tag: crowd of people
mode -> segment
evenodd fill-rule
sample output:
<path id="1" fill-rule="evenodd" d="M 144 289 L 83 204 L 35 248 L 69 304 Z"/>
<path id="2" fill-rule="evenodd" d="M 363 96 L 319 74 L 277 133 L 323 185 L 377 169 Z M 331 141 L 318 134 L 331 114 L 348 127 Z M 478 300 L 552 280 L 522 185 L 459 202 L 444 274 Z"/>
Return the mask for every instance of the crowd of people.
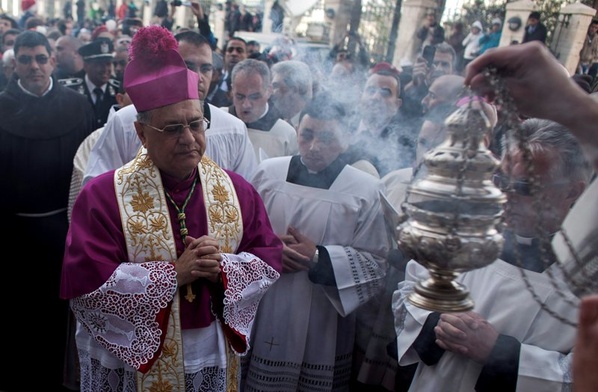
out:
<path id="1" fill-rule="evenodd" d="M 502 34 L 503 22 L 500 17 L 493 17 L 488 26 L 485 30 L 482 20 L 474 20 L 469 27 L 469 31 L 465 31 L 466 25 L 463 21 L 446 22 L 448 31 L 441 26 L 434 11 L 428 11 L 422 25 L 416 32 L 416 36 L 420 45 L 420 50 L 427 45 L 434 45 L 445 42 L 452 46 L 457 56 L 457 69 L 462 73 L 468 63 L 487 49 L 499 46 Z M 533 10 L 529 15 L 524 30 L 524 35 L 520 43 L 535 41 L 546 43 L 548 31 L 545 25 L 541 21 L 541 13 Z"/>
<path id="2" fill-rule="evenodd" d="M 6 275 L 16 282 L 3 285 L 7 317 L 2 332 L 19 346 L 0 376 L 1 391 L 233 391 L 470 391 L 595 390 L 598 331 L 598 296 L 584 297 L 572 288 L 561 267 L 576 262 L 554 250 L 557 237 L 571 236 L 569 251 L 587 261 L 596 258 L 595 227 L 572 231 L 567 216 L 581 209 L 595 212 L 598 141 L 594 128 L 598 114 L 596 99 L 568 74 L 544 45 L 545 33 L 537 13 L 530 14 L 526 35 L 526 43 L 500 48 L 476 21 L 467 35 L 462 25 L 449 40 L 431 13 L 417 34 L 421 47 L 434 46 L 430 60 L 420 55 L 412 67 L 398 68 L 387 62 L 370 63 L 339 48 L 322 64 L 283 48 L 274 55 L 233 34 L 220 46 L 199 3 L 190 3 L 198 27 L 173 29 L 171 12 L 161 12 L 150 26 L 133 16 L 94 27 L 87 41 L 80 38 L 82 28 L 64 22 L 58 34 L 51 26 L 23 26 L 8 16 L 0 18 L 1 45 L 13 45 L 3 56 L 12 66 L 0 93 L 0 159 L 7 171 L 0 193 L 9 231 L 3 235 L 4 249 L 19 248 L 18 260 L 6 263 Z M 486 181 L 505 193 L 505 203 L 497 233 L 504 245 L 498 259 L 488 266 L 459 274 L 457 281 L 469 288 L 475 308 L 461 313 L 422 310 L 408 300 L 417 282 L 430 275 L 419 258 L 397 240 L 397 226 L 411 219 L 406 208 L 411 186 L 431 174 L 426 163 L 438 148 L 456 143 L 448 122 L 467 110 L 483 119 L 479 147 L 496 165 Z M 505 88 L 489 78 L 491 66 Z M 585 73 L 594 62 L 583 60 Z"/>

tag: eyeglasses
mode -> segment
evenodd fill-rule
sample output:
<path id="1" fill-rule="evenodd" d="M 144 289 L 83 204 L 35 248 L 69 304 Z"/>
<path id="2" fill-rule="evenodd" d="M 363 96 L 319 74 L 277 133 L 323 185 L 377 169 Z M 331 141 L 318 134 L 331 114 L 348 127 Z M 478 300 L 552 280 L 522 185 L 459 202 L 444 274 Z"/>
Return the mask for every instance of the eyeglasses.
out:
<path id="1" fill-rule="evenodd" d="M 32 56 L 26 55 L 22 55 L 17 58 L 17 60 L 20 64 L 27 65 L 31 63 L 34 58 L 36 62 L 36 63 L 40 65 L 44 65 L 49 61 L 49 57 L 45 55 L 41 55 Z"/>
<path id="2" fill-rule="evenodd" d="M 187 124 L 171 124 L 167 125 L 161 129 L 146 123 L 142 124 L 168 136 L 178 137 L 183 134 L 184 130 L 188 127 L 192 133 L 196 133 L 205 132 L 209 127 L 209 121 L 205 118 L 192 121 Z"/>
<path id="3" fill-rule="evenodd" d="M 510 178 L 502 174 L 498 173 L 493 175 L 492 179 L 495 186 L 504 192 L 511 192 L 523 196 L 532 196 L 538 193 L 542 189 L 557 186 L 561 186 L 568 183 L 567 181 L 556 181 L 549 183 L 543 183 L 535 185 L 531 182 L 523 180 L 511 181 Z"/>
<path id="4" fill-rule="evenodd" d="M 530 182 L 521 180 L 515 181 L 511 181 L 510 178 L 502 174 L 494 174 L 492 178 L 494 185 L 502 191 L 505 192 L 513 192 L 520 195 L 525 196 L 532 196 L 532 185 Z"/>

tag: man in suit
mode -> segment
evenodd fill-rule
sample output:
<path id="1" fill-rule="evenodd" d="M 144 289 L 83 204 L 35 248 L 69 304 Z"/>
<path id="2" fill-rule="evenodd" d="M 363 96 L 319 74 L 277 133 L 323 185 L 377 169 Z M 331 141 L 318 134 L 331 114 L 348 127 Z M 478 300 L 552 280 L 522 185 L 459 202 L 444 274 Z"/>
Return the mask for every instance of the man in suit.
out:
<path id="1" fill-rule="evenodd" d="M 232 70 L 236 64 L 246 59 L 247 57 L 247 52 L 246 41 L 239 37 L 233 37 L 226 43 L 224 58 L 224 73 L 218 89 L 224 91 L 228 97 L 228 102 L 223 106 L 228 106 L 232 105 L 231 91 L 232 87 Z"/>
<path id="2" fill-rule="evenodd" d="M 116 96 L 120 82 L 113 78 L 112 71 L 112 64 L 114 48 L 112 41 L 106 38 L 99 38 L 89 43 L 80 47 L 78 51 L 84 61 L 83 68 L 86 75 L 82 78 L 72 78 L 59 80 L 62 84 L 85 95 L 94 108 L 95 116 L 95 124 L 96 128 L 100 128 L 106 123 L 110 109 L 113 105 L 117 104 Z"/>

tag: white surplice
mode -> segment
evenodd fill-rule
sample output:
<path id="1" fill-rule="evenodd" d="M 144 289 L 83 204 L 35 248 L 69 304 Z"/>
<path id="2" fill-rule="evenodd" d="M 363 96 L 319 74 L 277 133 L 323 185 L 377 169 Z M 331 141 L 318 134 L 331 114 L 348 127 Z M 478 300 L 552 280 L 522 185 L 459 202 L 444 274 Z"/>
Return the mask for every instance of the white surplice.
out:
<path id="1" fill-rule="evenodd" d="M 598 284 L 597 274 L 598 268 L 598 241 L 598 204 L 598 180 L 594 180 L 576 202 L 564 221 L 561 229 L 553 238 L 552 245 L 556 255 L 564 269 L 568 274 L 567 281 L 573 292 L 580 296 L 598 292 Z M 571 244 L 572 248 L 567 244 Z"/>
<path id="2" fill-rule="evenodd" d="M 383 187 L 382 183 L 372 176 L 350 166 L 345 166 L 329 189 L 320 189 L 286 182 L 291 157 L 265 159 L 260 165 L 252 182 L 264 200 L 275 234 L 286 234 L 290 225 L 320 246 L 325 246 L 330 256 L 337 287 L 311 283 L 307 271 L 286 273 L 272 286 L 261 301 L 253 330 L 253 350 L 245 364 L 247 377 L 244 390 L 277 391 L 327 391 L 348 389 L 355 334 L 355 310 L 376 296 L 383 289 L 386 266 L 385 257 L 390 247 L 390 240 L 387 233 L 378 193 Z"/>
<path id="3" fill-rule="evenodd" d="M 489 266 L 463 273 L 457 280 L 467 287 L 475 304 L 473 311 L 487 319 L 499 333 L 513 337 L 521 343 L 516 391 L 568 391 L 571 387 L 570 354 L 574 344 L 576 329 L 550 315 L 540 304 L 564 319 L 574 323 L 577 321 L 577 298 L 567 290 L 562 281 L 553 280 L 546 271 L 542 273 L 524 271 L 531 288 L 526 286 L 521 269 L 501 260 L 497 260 Z M 393 310 L 395 314 L 395 326 L 398 338 L 399 364 L 403 366 L 415 363 L 419 363 L 410 391 L 442 392 L 464 392 L 473 391 L 483 366 L 461 355 L 446 351 L 436 365 L 428 366 L 423 363 L 412 346 L 430 312 L 416 307 L 406 300 L 416 280 L 428 277 L 427 270 L 412 259 L 407 266 L 406 281 L 400 283 L 393 297 Z M 532 297 L 532 291 L 537 296 L 537 300 Z"/>
<path id="4" fill-rule="evenodd" d="M 209 157 L 222 168 L 233 171 L 249 180 L 253 174 L 257 165 L 254 150 L 248 135 L 246 126 L 241 120 L 210 104 L 210 125 L 206 132 L 206 148 L 205 155 Z M 129 105 L 117 111 L 113 117 L 107 122 L 101 135 L 91 150 L 83 180 L 83 184 L 87 183 L 90 179 L 110 170 L 118 168 L 133 159 L 137 154 L 141 146 L 141 142 L 136 133 L 134 126 L 137 116 L 137 112 L 134 105 Z"/>
<path id="5" fill-rule="evenodd" d="M 291 156 L 298 153 L 297 132 L 286 120 L 278 119 L 271 129 L 266 131 L 258 129 L 248 128 L 248 134 L 253 146 L 259 162 L 260 149 L 263 150 L 267 157 Z"/>
<path id="6" fill-rule="evenodd" d="M 297 131 L 291 124 L 284 120 L 279 118 L 269 129 L 260 129 L 252 128 L 250 123 L 247 127 L 248 136 L 251 141 L 258 163 L 265 159 L 269 158 L 294 155 L 298 153 Z M 224 107 L 219 109 L 228 113 L 230 108 Z M 265 110 L 264 118 L 269 111 Z"/>

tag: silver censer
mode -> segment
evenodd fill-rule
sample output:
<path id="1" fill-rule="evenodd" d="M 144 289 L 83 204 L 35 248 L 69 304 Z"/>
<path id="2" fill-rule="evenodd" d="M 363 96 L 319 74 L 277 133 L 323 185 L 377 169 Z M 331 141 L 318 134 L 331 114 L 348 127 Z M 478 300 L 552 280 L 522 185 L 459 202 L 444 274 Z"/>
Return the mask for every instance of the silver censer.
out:
<path id="1" fill-rule="evenodd" d="M 441 144 L 427 153 L 424 160 L 427 172 L 422 178 L 414 180 L 408 189 L 406 197 L 401 207 L 407 219 L 397 227 L 397 238 L 399 246 L 429 271 L 430 277 L 426 280 L 418 281 L 408 300 L 418 307 L 437 312 L 458 312 L 471 310 L 474 304 L 466 287 L 455 280 L 461 273 L 486 266 L 496 260 L 502 250 L 503 240 L 501 233 L 503 205 L 507 198 L 493 183 L 491 178 L 499 163 L 483 142 L 484 135 L 491 133 L 490 122 L 482 110 L 469 104 L 461 106 L 444 121 L 448 136 Z"/>

